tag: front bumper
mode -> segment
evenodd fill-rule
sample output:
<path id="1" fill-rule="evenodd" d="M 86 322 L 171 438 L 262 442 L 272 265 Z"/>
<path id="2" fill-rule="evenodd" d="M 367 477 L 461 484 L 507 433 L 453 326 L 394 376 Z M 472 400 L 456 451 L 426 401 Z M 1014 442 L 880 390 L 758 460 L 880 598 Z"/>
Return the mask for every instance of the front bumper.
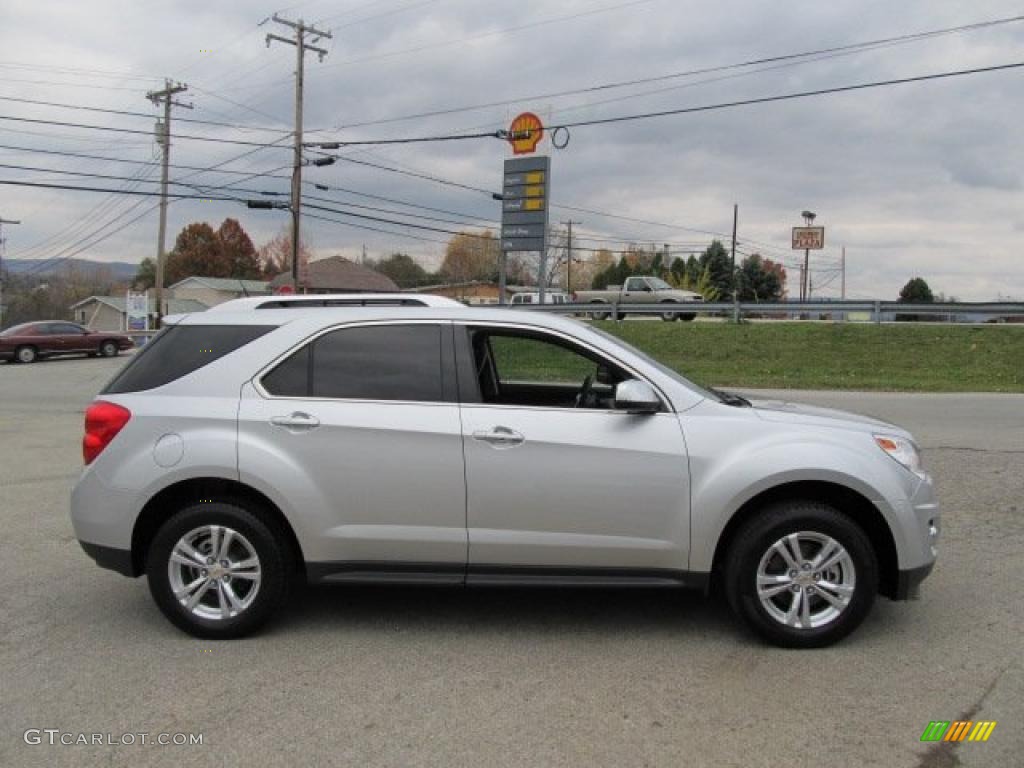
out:
<path id="1" fill-rule="evenodd" d="M 921 583 L 929 576 L 934 567 L 934 561 L 926 565 L 911 569 L 899 571 L 895 591 L 892 596 L 892 600 L 915 600 L 919 598 L 920 588 Z"/>

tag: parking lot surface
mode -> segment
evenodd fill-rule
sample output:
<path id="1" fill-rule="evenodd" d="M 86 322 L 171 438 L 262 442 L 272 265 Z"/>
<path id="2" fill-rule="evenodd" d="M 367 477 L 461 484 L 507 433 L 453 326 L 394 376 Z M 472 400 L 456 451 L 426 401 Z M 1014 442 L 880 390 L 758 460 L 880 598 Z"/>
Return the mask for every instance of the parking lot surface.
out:
<path id="1" fill-rule="evenodd" d="M 1008 766 L 1024 764 L 1024 444 L 1024 395 L 927 395 L 789 392 L 791 399 L 868 413 L 907 426 L 921 442 L 943 504 L 944 534 L 939 563 L 917 603 L 879 601 L 862 628 L 837 647 L 816 651 L 784 651 L 763 645 L 738 628 L 722 603 L 676 591 L 482 590 L 390 588 L 311 589 L 264 634 L 241 641 L 214 643 L 191 639 L 166 622 L 152 603 L 144 579 L 131 580 L 97 568 L 77 545 L 68 518 L 68 493 L 80 470 L 81 411 L 124 359 L 52 360 L 29 366 L 0 365 L 0 690 L 3 709 L 0 766 L 343 765 L 405 766 Z M 202 733 L 202 746 L 25 744 L 25 730 L 49 728 L 72 734 Z M 918 740 L 930 720 L 997 720 L 988 743 L 924 745 Z"/>

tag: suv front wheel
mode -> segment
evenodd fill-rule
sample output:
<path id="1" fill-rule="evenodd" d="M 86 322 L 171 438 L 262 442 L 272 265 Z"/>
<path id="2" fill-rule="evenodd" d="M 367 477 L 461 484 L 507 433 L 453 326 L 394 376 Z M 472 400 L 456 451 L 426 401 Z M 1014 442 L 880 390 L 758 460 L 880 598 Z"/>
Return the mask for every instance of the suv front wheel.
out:
<path id="1" fill-rule="evenodd" d="M 229 639 L 249 634 L 264 624 L 286 601 L 292 565 L 289 551 L 278 543 L 284 538 L 274 535 L 272 522 L 259 511 L 223 502 L 200 502 L 178 512 L 159 529 L 150 547 L 147 559 L 147 576 L 153 598 L 166 617 L 179 628 L 195 636 L 210 639 Z"/>
<path id="2" fill-rule="evenodd" d="M 854 630 L 864 619 L 872 606 L 878 587 L 877 559 L 867 535 L 852 520 L 827 504 L 808 501 L 792 501 L 770 506 L 746 523 L 733 540 L 725 566 L 725 587 L 732 610 L 762 638 L 778 646 L 801 648 L 823 647 L 838 641 Z"/>

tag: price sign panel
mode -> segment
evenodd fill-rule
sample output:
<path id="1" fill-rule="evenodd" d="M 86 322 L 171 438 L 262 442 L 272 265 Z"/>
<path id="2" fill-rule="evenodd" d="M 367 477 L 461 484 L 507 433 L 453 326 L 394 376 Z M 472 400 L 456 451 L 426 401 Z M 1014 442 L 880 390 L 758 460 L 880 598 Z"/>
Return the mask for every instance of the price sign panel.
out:
<path id="1" fill-rule="evenodd" d="M 548 225 L 548 203 L 550 188 L 550 158 L 545 156 L 532 157 L 506 160 L 504 168 L 501 245 L 504 252 L 530 251 L 544 251 L 546 247 L 546 236 Z"/>

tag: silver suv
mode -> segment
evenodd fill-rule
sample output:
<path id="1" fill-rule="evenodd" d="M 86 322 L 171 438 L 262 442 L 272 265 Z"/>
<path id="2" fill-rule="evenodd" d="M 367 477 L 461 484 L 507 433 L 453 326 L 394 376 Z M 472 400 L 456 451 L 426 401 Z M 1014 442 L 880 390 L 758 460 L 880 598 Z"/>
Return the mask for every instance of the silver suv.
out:
<path id="1" fill-rule="evenodd" d="M 861 416 L 705 390 L 609 334 L 576 321 L 524 311 L 462 307 L 290 307 L 179 316 L 120 371 L 85 413 L 84 472 L 72 494 L 71 514 L 77 538 L 98 564 L 129 576 L 147 575 L 152 596 L 170 621 L 193 635 L 210 638 L 241 637 L 265 623 L 301 582 L 686 587 L 724 593 L 737 615 L 764 639 L 783 646 L 824 646 L 844 637 L 863 620 L 877 595 L 908 599 L 933 567 L 940 522 L 932 482 L 907 431 Z"/>

